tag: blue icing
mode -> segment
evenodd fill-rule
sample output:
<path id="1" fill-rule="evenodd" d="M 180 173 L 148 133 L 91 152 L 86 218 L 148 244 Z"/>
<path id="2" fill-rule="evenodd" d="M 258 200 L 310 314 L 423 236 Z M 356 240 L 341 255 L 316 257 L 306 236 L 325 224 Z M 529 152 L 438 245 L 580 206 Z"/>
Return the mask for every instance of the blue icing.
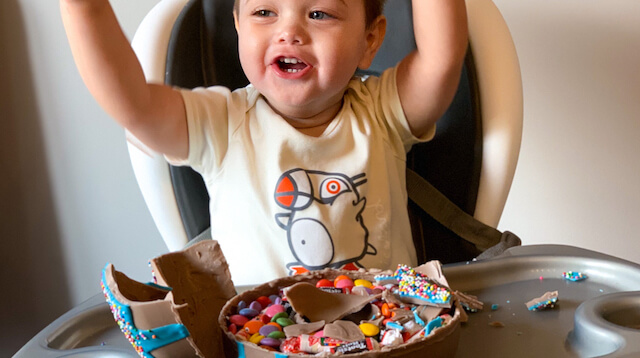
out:
<path id="1" fill-rule="evenodd" d="M 102 286 L 105 297 L 113 315 L 119 327 L 139 355 L 144 358 L 155 358 L 149 352 L 185 338 L 189 336 L 189 332 L 185 326 L 181 324 L 173 324 L 148 330 L 139 330 L 135 325 L 132 314 L 131 307 L 118 301 L 106 282 L 106 266 L 102 272 Z"/>
<path id="2" fill-rule="evenodd" d="M 418 312 L 415 311 L 417 310 L 413 310 L 414 321 L 420 325 L 424 327 L 426 325 L 423 319 L 419 316 Z"/>
<path id="3" fill-rule="evenodd" d="M 441 327 L 443 323 L 443 319 L 441 317 L 437 317 L 429 322 L 426 327 L 425 330 L 425 336 L 429 335 L 435 328 Z"/>
<path id="4" fill-rule="evenodd" d="M 245 351 L 243 343 L 236 341 L 238 350 L 238 358 L 246 358 Z"/>
<path id="5" fill-rule="evenodd" d="M 280 353 L 273 353 L 275 354 L 275 358 L 288 358 L 288 355 Z"/>
<path id="6" fill-rule="evenodd" d="M 160 285 L 154 282 L 149 282 L 145 284 L 149 286 L 150 286 L 164 290 L 168 291 L 172 291 L 172 288 L 170 287 Z"/>
<path id="7" fill-rule="evenodd" d="M 434 297 L 426 298 L 422 296 L 407 293 L 401 292 L 396 292 L 400 298 L 405 297 L 409 298 L 418 299 L 425 302 L 436 304 L 449 304 L 451 300 L 451 296 L 445 297 L 447 298 L 438 297 Z"/>

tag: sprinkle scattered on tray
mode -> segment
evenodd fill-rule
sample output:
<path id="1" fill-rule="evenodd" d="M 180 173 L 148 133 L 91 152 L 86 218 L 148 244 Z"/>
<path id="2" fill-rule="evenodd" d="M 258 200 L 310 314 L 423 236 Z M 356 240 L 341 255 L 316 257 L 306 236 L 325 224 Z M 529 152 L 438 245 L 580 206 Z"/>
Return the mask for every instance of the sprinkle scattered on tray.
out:
<path id="1" fill-rule="evenodd" d="M 563 278 L 567 280 L 575 282 L 577 281 L 581 281 L 587 278 L 587 275 L 584 274 L 580 272 L 570 271 L 566 271 L 568 272 L 563 272 Z"/>

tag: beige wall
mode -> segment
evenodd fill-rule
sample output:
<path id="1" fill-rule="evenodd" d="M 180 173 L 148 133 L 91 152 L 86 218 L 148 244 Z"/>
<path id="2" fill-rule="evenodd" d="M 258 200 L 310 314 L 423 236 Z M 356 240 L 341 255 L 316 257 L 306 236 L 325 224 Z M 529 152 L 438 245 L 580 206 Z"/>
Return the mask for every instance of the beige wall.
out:
<path id="1" fill-rule="evenodd" d="M 526 244 L 557 243 L 579 246 L 640 262 L 640 2 L 624 0 L 495 0 L 510 28 L 519 54 L 523 79 L 525 108 L 523 141 L 520 159 L 512 189 L 500 225 L 500 229 L 509 229 L 521 235 Z"/>
<path id="2" fill-rule="evenodd" d="M 76 71 L 64 35 L 55 0 L 1 0 L 0 5 L 0 134 L 0 241 L 0 278 L 4 292 L 0 299 L 0 356 L 10 355 L 56 316 L 99 291 L 99 272 L 107 261 L 140 280 L 149 279 L 146 260 L 166 250 L 140 196 L 128 159 L 123 133 L 98 107 L 84 87 Z M 629 0 L 495 0 L 511 29 L 521 61 L 525 100 L 525 122 L 521 156 L 513 187 L 500 227 L 520 234 L 526 244 L 561 243 L 589 248 L 640 262 L 640 159 L 640 119 L 640 1 Z M 157 0 L 111 0 L 127 34 L 132 35 L 138 23 Z"/>

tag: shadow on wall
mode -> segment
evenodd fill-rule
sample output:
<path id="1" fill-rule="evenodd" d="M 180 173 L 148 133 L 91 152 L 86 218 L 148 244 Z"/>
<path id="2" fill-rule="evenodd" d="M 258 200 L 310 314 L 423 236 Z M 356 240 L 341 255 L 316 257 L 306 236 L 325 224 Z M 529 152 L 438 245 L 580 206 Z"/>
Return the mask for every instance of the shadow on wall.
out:
<path id="1" fill-rule="evenodd" d="M 24 20 L 18 0 L 5 0 L 0 3 L 0 65 L 0 166 L 0 240 L 0 281 L 2 290 L 0 301 L 0 357 L 11 356 L 34 335 L 61 314 L 70 308 L 70 303 L 63 261 L 59 230 L 53 200 L 40 121 L 41 117 L 35 97 L 35 80 L 31 72 Z"/>

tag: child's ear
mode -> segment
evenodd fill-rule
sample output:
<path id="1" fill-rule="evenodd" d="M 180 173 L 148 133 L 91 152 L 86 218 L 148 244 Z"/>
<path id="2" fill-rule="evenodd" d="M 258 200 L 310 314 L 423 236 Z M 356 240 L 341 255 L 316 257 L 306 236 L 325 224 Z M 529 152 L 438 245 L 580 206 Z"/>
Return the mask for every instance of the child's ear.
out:
<path id="1" fill-rule="evenodd" d="M 367 29 L 366 38 L 366 43 L 367 47 L 363 56 L 359 64 L 358 68 L 363 69 L 367 69 L 371 64 L 375 56 L 383 42 L 386 32 L 387 21 L 385 15 L 380 15 L 374 21 Z"/>
<path id="2" fill-rule="evenodd" d="M 236 31 L 237 33 L 239 28 L 238 15 L 237 10 L 234 10 L 233 13 L 234 20 L 234 24 Z"/>

